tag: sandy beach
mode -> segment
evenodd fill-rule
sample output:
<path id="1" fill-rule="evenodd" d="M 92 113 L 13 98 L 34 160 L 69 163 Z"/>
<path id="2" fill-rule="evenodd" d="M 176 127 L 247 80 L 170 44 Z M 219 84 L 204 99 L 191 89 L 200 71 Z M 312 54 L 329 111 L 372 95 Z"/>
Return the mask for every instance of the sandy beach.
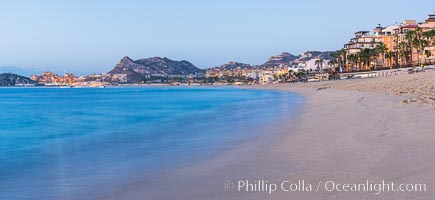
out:
<path id="1" fill-rule="evenodd" d="M 357 79 L 337 81 L 331 81 L 307 83 L 303 83 L 293 84 L 285 87 L 279 86 L 277 88 L 285 89 L 292 88 L 306 88 L 325 89 L 329 88 L 343 90 L 349 90 L 367 92 L 372 92 L 405 96 L 403 103 L 420 103 L 427 104 L 433 107 L 435 106 L 435 73 L 434 69 L 429 71 L 411 74 L 404 72 L 387 77 L 363 79 Z"/>
<path id="2" fill-rule="evenodd" d="M 291 121 L 280 122 L 261 129 L 264 133 L 258 137 L 244 142 L 203 162 L 168 172 L 151 180 L 147 180 L 129 185 L 101 199 L 184 199 L 188 200 L 205 199 L 339 199 L 406 199 L 431 200 L 435 195 L 435 122 L 434 98 L 435 72 L 421 73 L 369 79 L 333 81 L 303 84 L 283 84 L 255 87 L 255 89 L 277 89 L 302 94 L 305 98 L 305 103 L 299 116 Z M 343 185 L 364 184 L 373 185 L 384 183 L 384 189 L 351 191 L 343 189 Z M 412 186 L 413 191 L 397 191 L 387 190 L 385 183 L 395 183 L 396 190 L 399 185 Z M 258 183 L 259 188 L 238 186 L 248 183 Z M 425 190 L 415 191 L 415 187 L 425 185 Z M 278 187 L 272 193 L 270 189 L 274 184 Z"/>

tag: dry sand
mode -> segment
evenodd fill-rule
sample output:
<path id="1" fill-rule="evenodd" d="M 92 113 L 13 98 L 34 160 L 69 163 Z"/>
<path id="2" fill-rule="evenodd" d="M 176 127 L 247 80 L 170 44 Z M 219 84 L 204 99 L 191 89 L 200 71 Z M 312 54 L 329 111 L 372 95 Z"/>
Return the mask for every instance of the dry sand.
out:
<path id="1" fill-rule="evenodd" d="M 201 163 L 168 172 L 163 176 L 130 185 L 103 199 L 184 199 L 188 200 L 221 199 L 297 199 L 346 199 L 389 199 L 394 200 L 403 199 L 434 200 L 435 193 L 435 112 L 430 103 L 421 104 L 417 103 L 403 104 L 403 100 L 417 96 L 420 102 L 426 101 L 426 97 L 420 98 L 421 94 L 433 95 L 433 87 L 422 86 L 418 83 L 410 83 L 416 87 L 401 94 L 406 96 L 385 95 L 382 91 L 393 93 L 403 89 L 397 77 L 364 80 L 355 80 L 307 84 L 298 86 L 278 85 L 262 87 L 260 88 L 287 90 L 305 95 L 305 104 L 300 116 L 293 121 L 276 124 L 264 129 L 265 133 Z M 327 192 L 323 185 L 328 181 L 339 183 L 363 183 L 368 180 L 376 182 L 392 181 L 396 184 L 414 184 L 419 183 L 426 184 L 427 188 L 425 192 L 383 192 L 377 195 L 372 192 Z M 293 182 L 304 180 L 307 185 L 311 183 L 315 191 L 320 181 L 319 192 L 285 192 L 279 189 L 275 193 L 237 191 L 237 180 L 255 181 L 260 179 L 279 185 L 284 179 Z M 433 82 L 434 72 L 400 77 L 406 80 L 420 81 L 421 76 Z M 236 186 L 232 190 L 225 190 L 224 185 L 229 180 Z M 421 87 L 430 89 L 428 93 L 419 91 Z M 378 84 L 389 84 L 385 88 Z M 328 89 L 318 89 L 327 86 Z"/>
<path id="2" fill-rule="evenodd" d="M 310 83 L 301 83 L 288 85 L 284 88 L 318 88 L 322 89 L 329 88 L 344 90 L 351 90 L 369 92 L 373 92 L 386 93 L 396 95 L 401 95 L 407 97 L 403 102 L 408 103 L 415 102 L 427 104 L 431 106 L 435 106 L 435 70 L 431 70 L 429 71 L 416 73 L 412 74 L 402 73 L 388 77 L 376 78 L 335 81 L 329 81 Z"/>

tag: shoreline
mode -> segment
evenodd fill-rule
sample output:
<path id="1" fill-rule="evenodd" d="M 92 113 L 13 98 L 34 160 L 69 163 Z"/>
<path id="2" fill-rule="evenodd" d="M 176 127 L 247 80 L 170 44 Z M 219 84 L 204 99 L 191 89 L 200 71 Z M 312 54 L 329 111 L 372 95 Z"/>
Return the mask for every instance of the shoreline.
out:
<path id="1" fill-rule="evenodd" d="M 402 103 L 408 96 L 397 96 L 374 92 L 355 91 L 329 88 L 319 90 L 312 88 L 288 88 L 274 85 L 266 87 L 251 87 L 255 89 L 282 90 L 302 94 L 306 100 L 299 116 L 295 120 L 268 127 L 272 134 L 265 133 L 203 162 L 169 172 L 155 179 L 127 186 L 120 191 L 101 199 L 141 199 L 145 197 L 156 199 L 312 199 L 396 199 L 400 198 L 413 199 L 431 199 L 435 194 L 435 185 L 432 181 L 435 177 L 435 146 L 434 127 L 435 113 L 428 105 Z M 320 181 L 333 181 L 349 183 L 359 183 L 370 180 L 376 182 L 384 180 L 400 183 L 423 183 L 428 187 L 426 192 L 385 192 L 378 195 L 371 192 L 340 192 L 336 191 L 304 192 L 290 192 L 278 191 L 271 194 L 267 192 L 237 191 L 225 189 L 224 184 L 230 181 L 234 184 L 239 180 L 248 180 L 252 182 L 265 179 L 269 183 L 277 183 L 288 180 L 303 180 L 307 183 L 316 183 Z"/>
<path id="2" fill-rule="evenodd" d="M 179 169 L 174 169 L 172 168 L 158 173 L 163 175 L 157 175 L 149 177 L 145 177 L 143 181 L 135 182 L 122 186 L 119 190 L 95 199 L 142 199 L 145 197 L 152 197 L 155 199 L 191 199 L 189 194 L 182 198 L 176 194 L 181 192 L 181 190 L 190 190 L 184 186 L 190 187 L 190 184 L 182 185 L 184 184 L 179 182 L 187 182 L 194 183 L 189 180 L 191 178 L 199 178 L 196 182 L 200 184 L 203 177 L 187 176 L 178 176 L 181 173 L 187 173 L 183 170 L 201 170 L 196 167 L 206 165 L 205 168 L 210 167 L 210 162 L 213 162 L 213 168 L 226 168 L 225 166 L 231 163 L 238 163 L 248 158 L 243 158 L 242 154 L 248 154 L 253 155 L 250 152 L 262 147 L 275 143 L 279 137 L 277 137 L 280 133 L 275 130 L 279 125 L 287 130 L 288 126 L 282 126 L 283 123 L 288 123 L 288 121 L 295 121 L 299 116 L 302 106 L 301 100 L 297 100 L 294 106 L 292 105 L 297 112 L 292 111 L 288 111 L 287 116 L 277 121 L 261 122 L 252 127 L 248 127 L 249 132 L 241 133 L 244 135 L 248 133 L 251 136 L 231 142 L 234 143 L 229 147 L 221 149 L 212 153 L 209 157 L 205 157 L 197 160 L 193 160 L 190 164 L 181 164 Z M 265 91 L 262 89 L 256 89 L 257 91 L 286 93 L 286 91 Z M 176 180 L 171 178 L 173 173 L 178 174 Z M 165 184 L 161 182 L 165 180 L 168 184 L 167 187 L 160 187 Z M 207 199 L 211 198 L 207 194 L 206 196 L 197 198 L 203 199 Z M 298 94 L 294 93 L 290 95 L 297 95 L 297 99 L 303 98 Z M 164 192 L 169 188 L 172 190 L 171 193 Z M 215 188 L 221 189 L 221 183 L 218 187 L 212 187 Z M 196 172 L 189 172 L 189 174 L 193 174 Z M 222 157 L 226 160 L 222 162 Z M 159 196 L 161 195 L 171 195 L 169 196 Z M 234 153 L 234 156 L 229 155 Z M 173 182 L 177 185 L 172 185 Z M 238 90 L 241 88 L 235 88 Z"/>

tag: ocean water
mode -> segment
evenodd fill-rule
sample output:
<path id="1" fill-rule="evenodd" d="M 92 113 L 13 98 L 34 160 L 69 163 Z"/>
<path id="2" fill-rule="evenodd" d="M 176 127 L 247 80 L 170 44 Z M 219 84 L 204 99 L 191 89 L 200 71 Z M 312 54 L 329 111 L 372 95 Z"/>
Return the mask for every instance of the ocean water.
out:
<path id="1" fill-rule="evenodd" d="M 271 123 L 292 118 L 297 114 L 299 105 L 302 101 L 301 97 L 290 93 L 275 91 L 248 90 L 232 88 L 149 87 L 148 87 L 125 88 L 0 88 L 0 199 L 14 200 L 19 199 L 95 199 L 130 184 L 181 166 L 193 164 L 233 146 L 244 140 L 263 134 L 257 131 L 259 126 L 266 126 Z"/>

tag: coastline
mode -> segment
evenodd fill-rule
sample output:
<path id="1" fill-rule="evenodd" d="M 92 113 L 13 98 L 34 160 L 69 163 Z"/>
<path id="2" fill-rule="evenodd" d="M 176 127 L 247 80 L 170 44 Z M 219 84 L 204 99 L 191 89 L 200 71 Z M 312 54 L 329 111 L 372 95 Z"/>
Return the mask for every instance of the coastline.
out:
<path id="1" fill-rule="evenodd" d="M 254 86 L 253 89 L 283 90 L 298 93 L 305 97 L 305 104 L 299 117 L 295 120 L 267 127 L 264 134 L 244 142 L 201 163 L 171 171 L 152 180 L 147 180 L 127 186 L 114 194 L 110 194 L 102 199 L 141 199 L 145 197 L 155 199 L 305 199 L 431 199 L 435 194 L 435 162 L 434 129 L 435 111 L 427 104 L 402 104 L 409 96 L 398 96 L 377 92 L 355 91 L 330 87 L 322 89 L 294 87 L 286 85 Z M 307 183 L 311 183 L 316 187 L 319 182 L 333 181 L 341 183 L 355 183 L 389 181 L 396 183 L 412 184 L 423 183 L 428 187 L 425 192 L 383 192 L 379 194 L 372 192 L 345 192 L 321 190 L 317 192 L 291 192 L 277 191 L 270 194 L 266 191 L 237 191 L 233 188 L 227 189 L 223 186 L 229 181 L 236 185 L 238 180 L 265 180 L 269 183 L 279 183 L 286 180 L 294 181 L 303 180 Z"/>
<path id="2" fill-rule="evenodd" d="M 0 175 L 4 181 L 0 185 L 0 199 L 18 199 L 28 197 L 19 190 L 33 189 L 31 195 L 36 198 L 49 199 L 78 199 L 82 197 L 89 199 L 96 199 L 130 183 L 158 176 L 162 172 L 168 171 L 203 160 L 232 147 L 253 136 L 257 128 L 274 121 L 294 115 L 286 102 L 299 102 L 299 96 L 294 96 L 285 92 L 272 91 L 244 90 L 236 88 L 173 88 L 169 89 L 159 87 L 155 88 L 138 88 L 130 89 L 120 88 L 71 90 L 59 89 L 30 89 L 24 93 L 21 89 L 11 89 L 2 95 L 3 120 L 1 152 L 4 158 L 1 162 Z M 22 116 L 33 116 L 35 112 L 44 117 L 37 118 L 29 125 L 32 129 L 16 128 L 27 121 Z M 68 177 L 64 177 L 63 169 L 69 173 Z M 58 119 L 64 119 L 61 123 Z"/>
<path id="3" fill-rule="evenodd" d="M 303 199 L 432 199 L 435 194 L 435 186 L 433 179 L 435 175 L 434 146 L 435 139 L 433 131 L 435 127 L 432 123 L 435 119 L 435 113 L 432 107 L 425 102 L 407 104 L 403 102 L 412 97 L 408 95 L 399 96 L 377 92 L 356 91 L 340 89 L 291 88 L 286 90 L 299 93 L 305 96 L 307 100 L 302 116 L 298 122 L 299 126 L 293 134 L 287 137 L 283 137 L 275 146 L 276 150 L 285 152 L 289 157 L 297 160 L 303 166 L 303 170 L 290 173 L 290 178 L 298 180 L 307 180 L 316 185 L 321 181 L 323 187 L 325 182 L 331 180 L 337 183 L 363 183 L 368 180 L 377 183 L 384 181 L 407 184 L 425 183 L 428 191 L 422 192 L 384 192 L 377 194 L 370 192 L 328 192 L 324 190 L 317 193 L 298 192 L 290 193 L 277 193 L 270 199 L 286 199 L 290 198 Z M 271 89 L 277 89 L 284 90 L 280 86 Z"/>
<path id="4" fill-rule="evenodd" d="M 5 46 L 0 54 L 0 200 L 405 200 L 435 200 L 435 13 L 433 1 L 412 2 L 408 1 L 255 1 L 251 2 L 223 1 L 125 1 L 40 1 L 5 1 L 0 8 L 0 15 L 5 21 L 0 39 Z"/>

